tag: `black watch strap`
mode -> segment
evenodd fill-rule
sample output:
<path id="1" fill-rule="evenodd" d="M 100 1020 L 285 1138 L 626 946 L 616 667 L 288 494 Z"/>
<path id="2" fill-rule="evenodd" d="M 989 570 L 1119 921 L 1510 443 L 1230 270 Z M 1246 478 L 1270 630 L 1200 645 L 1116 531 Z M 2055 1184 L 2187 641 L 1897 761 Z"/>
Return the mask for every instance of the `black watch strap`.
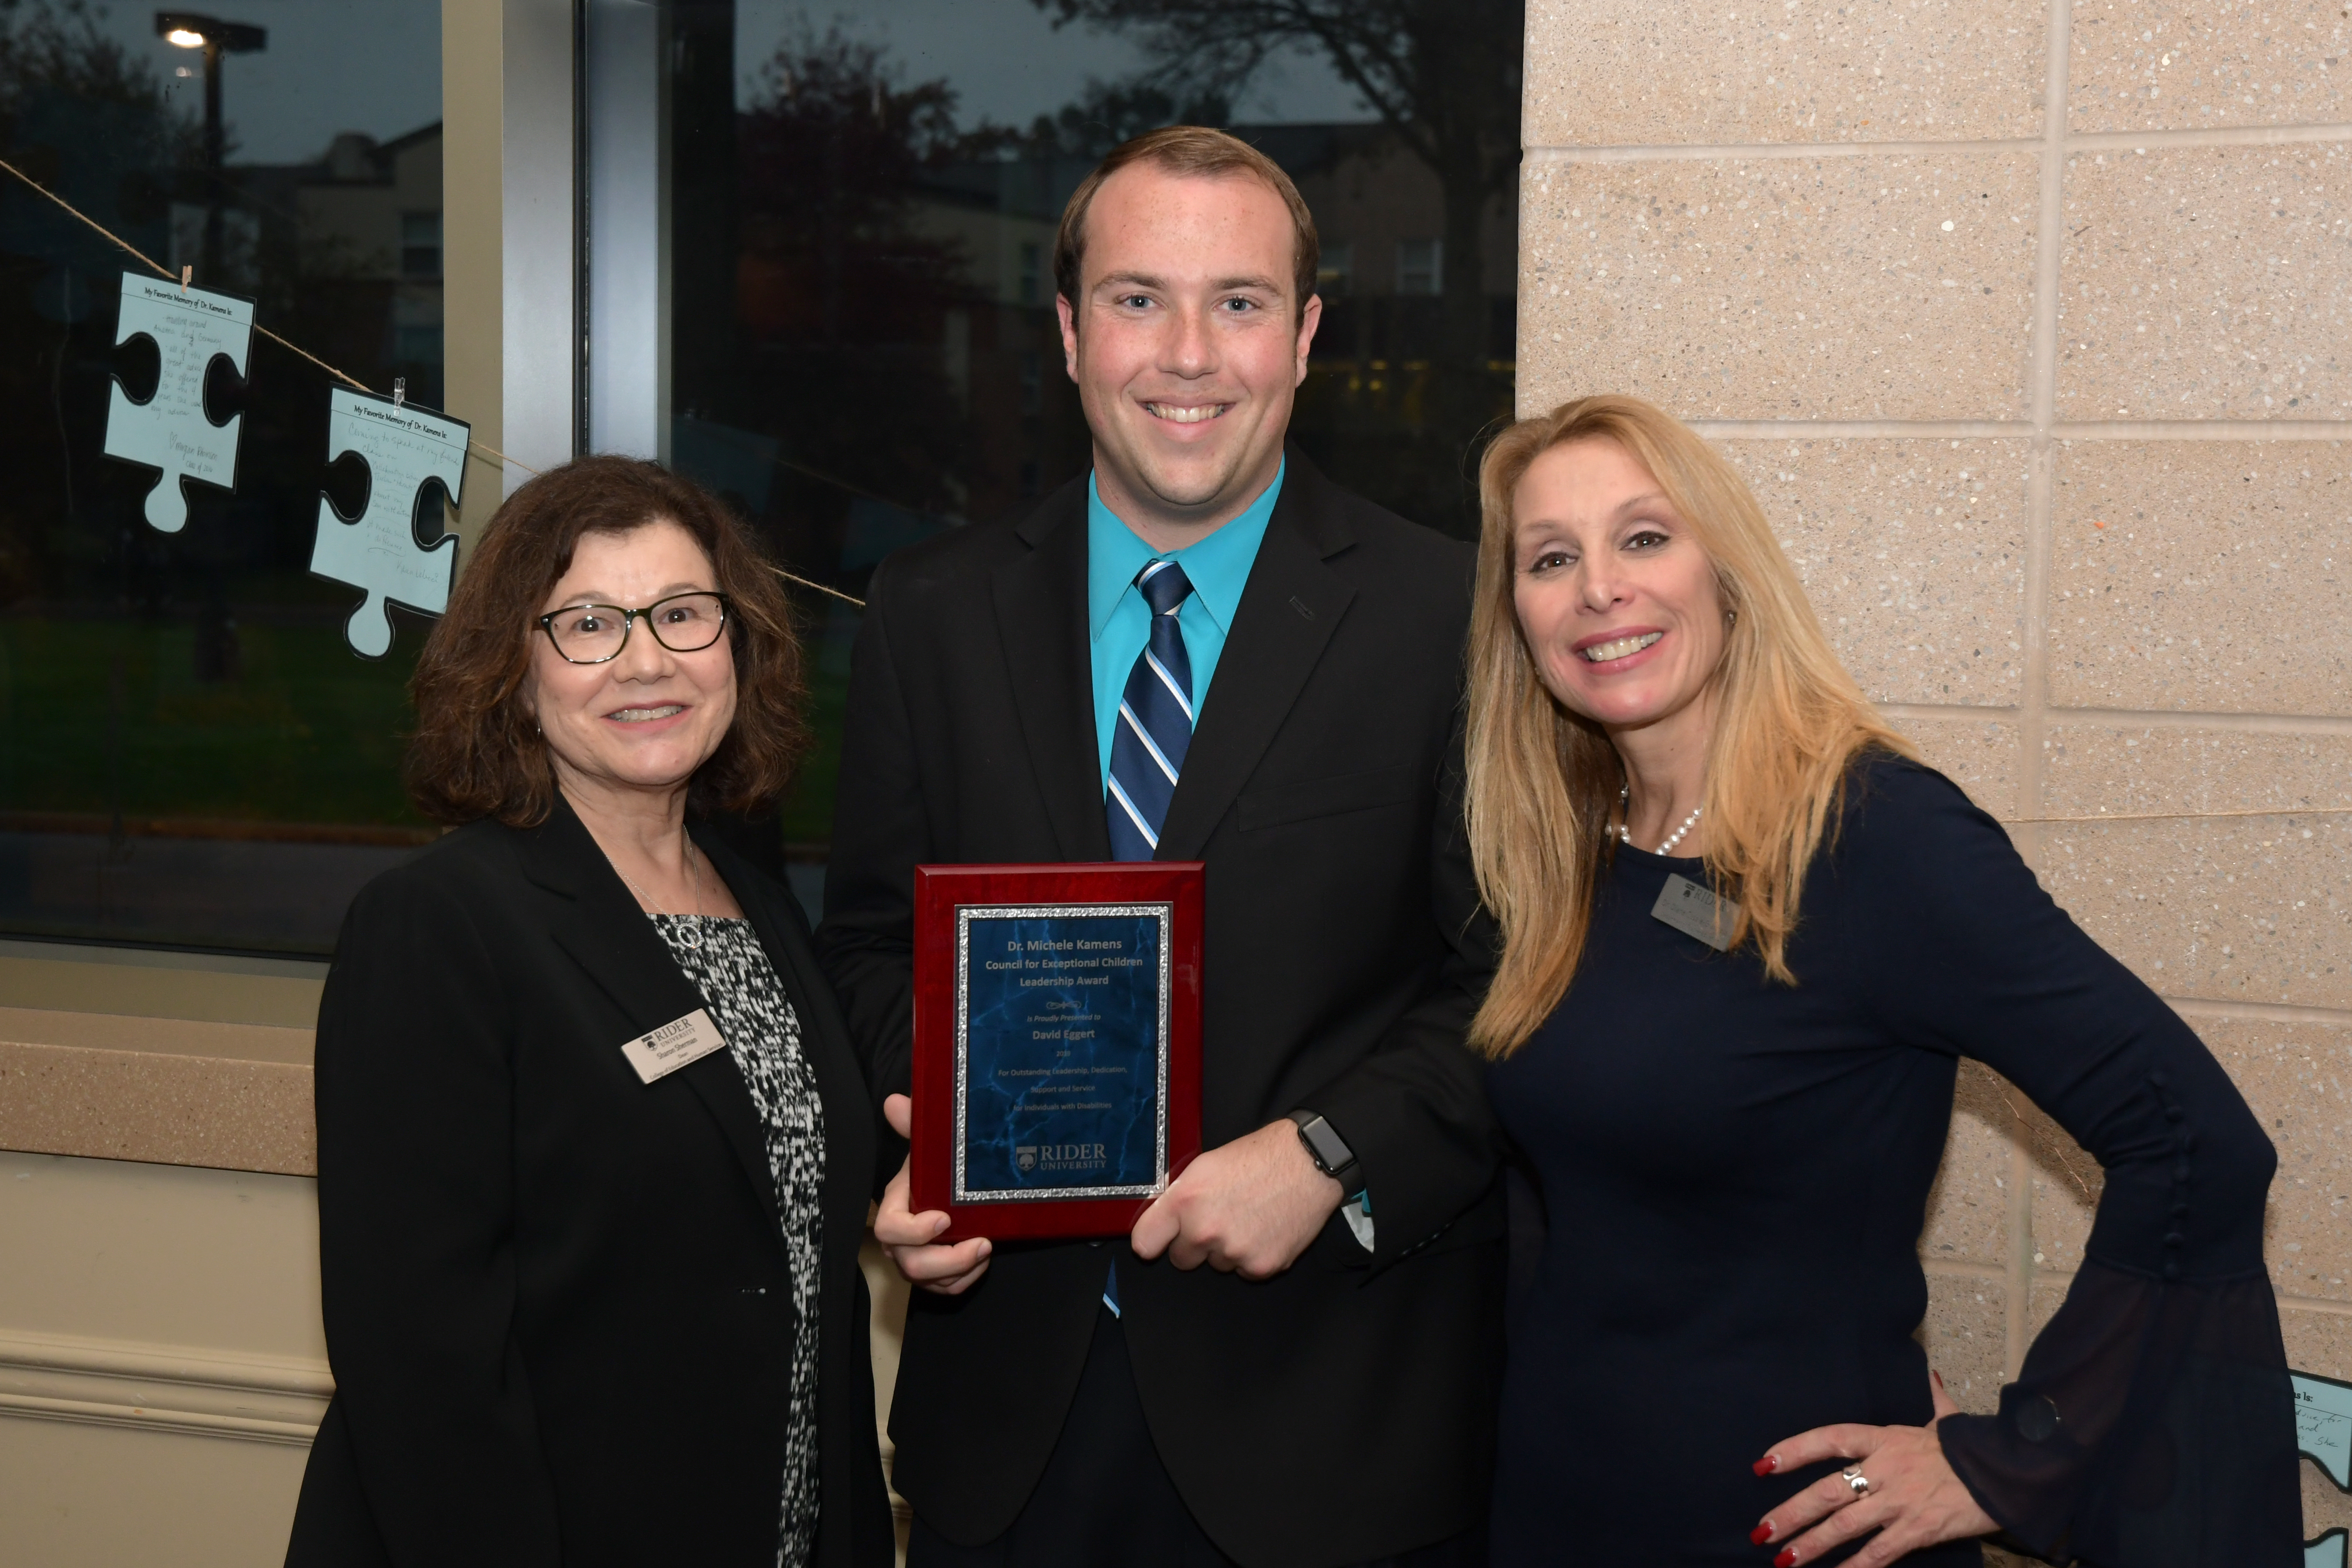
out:
<path id="1" fill-rule="evenodd" d="M 1339 1183 L 1344 1197 L 1353 1197 L 1363 1189 L 1358 1158 L 1339 1133 L 1319 1113 L 1295 1109 L 1288 1116 L 1297 1127 L 1300 1140 L 1318 1169 Z"/>

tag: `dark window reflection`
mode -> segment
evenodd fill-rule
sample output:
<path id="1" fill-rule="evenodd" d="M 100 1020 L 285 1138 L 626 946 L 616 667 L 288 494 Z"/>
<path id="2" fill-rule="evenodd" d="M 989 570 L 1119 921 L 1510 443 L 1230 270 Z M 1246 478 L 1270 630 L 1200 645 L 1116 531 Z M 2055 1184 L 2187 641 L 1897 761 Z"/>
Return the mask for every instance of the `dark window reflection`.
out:
<path id="1" fill-rule="evenodd" d="M 114 344 L 121 274 L 142 266 L 14 181 L 0 179 L 0 932 L 242 948 L 324 951 L 353 889 L 427 836 L 397 784 L 406 676 L 425 626 L 404 617 L 392 657 L 372 664 L 352 654 L 341 632 L 358 591 L 307 574 L 322 479 L 349 516 L 361 507 L 359 465 L 327 469 L 328 385 L 324 374 L 257 333 L 243 382 L 215 363 L 206 398 L 213 418 L 244 415 L 236 489 L 190 484 L 187 527 L 167 537 L 146 525 L 141 506 L 155 475 L 101 455 L 110 381 L 143 399 L 159 373 L 152 343 Z M 255 0 L 220 14 L 265 30 L 266 47 L 222 58 L 220 137 L 206 137 L 201 56 L 155 37 L 152 9 L 27 3 L 0 7 L 0 154 L 158 261 L 257 302 L 255 319 L 379 389 L 404 376 L 410 398 L 436 407 L 441 397 L 439 6 L 436 0 Z"/>
<path id="2" fill-rule="evenodd" d="M 1172 121 L 1221 124 L 1256 144 L 1289 172 L 1318 216 L 1326 311 L 1292 429 L 1296 442 L 1340 482 L 1413 519 L 1469 538 L 1475 527 L 1474 463 L 1482 433 L 1511 413 L 1521 5 L 1511 0 L 1307 0 L 1279 8 L 1181 0 L 881 0 L 826 26 L 781 5 L 703 3 L 672 5 L 673 462 L 736 497 L 765 527 L 794 570 L 856 595 L 886 553 L 935 531 L 1024 511 L 1091 461 L 1076 395 L 1063 371 L 1050 270 L 1054 231 L 1066 196 L 1103 152 L 1131 134 Z M 840 711 L 856 612 L 811 595 L 821 746 L 780 823 L 796 856 L 820 860 L 830 825 Z"/>

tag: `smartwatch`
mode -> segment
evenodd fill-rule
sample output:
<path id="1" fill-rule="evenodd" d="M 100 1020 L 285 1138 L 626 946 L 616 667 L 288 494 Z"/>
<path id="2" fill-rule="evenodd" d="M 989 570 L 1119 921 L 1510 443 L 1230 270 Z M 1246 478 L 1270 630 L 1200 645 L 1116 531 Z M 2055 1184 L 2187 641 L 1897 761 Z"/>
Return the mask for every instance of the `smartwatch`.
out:
<path id="1" fill-rule="evenodd" d="M 1344 1197 L 1353 1197 L 1363 1190 L 1360 1170 L 1356 1155 L 1333 1126 L 1319 1113 L 1302 1110 L 1289 1112 L 1289 1118 L 1297 1127 L 1301 1143 L 1318 1170 L 1339 1183 Z"/>

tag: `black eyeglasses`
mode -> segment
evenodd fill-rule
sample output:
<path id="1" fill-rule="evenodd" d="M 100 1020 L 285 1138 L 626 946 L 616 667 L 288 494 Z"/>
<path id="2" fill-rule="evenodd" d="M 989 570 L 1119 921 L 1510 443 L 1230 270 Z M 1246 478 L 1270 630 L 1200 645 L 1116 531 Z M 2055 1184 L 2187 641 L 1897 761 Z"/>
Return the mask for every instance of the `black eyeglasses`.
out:
<path id="1" fill-rule="evenodd" d="M 658 643 L 675 653 L 697 652 L 711 646 L 723 632 L 727 617 L 726 597 L 717 592 L 699 591 L 674 595 L 641 610 L 600 604 L 571 605 L 536 619 L 561 657 L 574 664 L 590 664 L 611 661 L 622 652 L 635 622 L 642 617 Z"/>

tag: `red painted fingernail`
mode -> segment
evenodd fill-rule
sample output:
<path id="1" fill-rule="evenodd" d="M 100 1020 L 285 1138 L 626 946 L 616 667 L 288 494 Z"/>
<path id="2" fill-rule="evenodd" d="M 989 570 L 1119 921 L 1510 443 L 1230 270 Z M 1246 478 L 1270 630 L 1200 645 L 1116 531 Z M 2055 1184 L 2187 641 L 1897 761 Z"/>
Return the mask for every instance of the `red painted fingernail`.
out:
<path id="1" fill-rule="evenodd" d="M 1774 1560 L 1774 1568 L 1790 1568 L 1795 1562 L 1797 1554 L 1793 1547 L 1782 1551 Z"/>
<path id="2" fill-rule="evenodd" d="M 1774 1532 L 1774 1526 L 1770 1521 L 1767 1520 L 1751 1531 L 1750 1536 L 1751 1543 L 1760 1545 L 1770 1540 Z"/>
<path id="3" fill-rule="evenodd" d="M 1769 1454 L 1763 1458 L 1754 1462 L 1751 1468 L 1754 1473 L 1759 1477 L 1775 1473 L 1779 1468 L 1779 1462 L 1777 1455 Z"/>
<path id="4" fill-rule="evenodd" d="M 1931 1369 L 1931 1377 L 1939 1389 L 1944 1387 L 1944 1382 L 1939 1374 Z"/>

